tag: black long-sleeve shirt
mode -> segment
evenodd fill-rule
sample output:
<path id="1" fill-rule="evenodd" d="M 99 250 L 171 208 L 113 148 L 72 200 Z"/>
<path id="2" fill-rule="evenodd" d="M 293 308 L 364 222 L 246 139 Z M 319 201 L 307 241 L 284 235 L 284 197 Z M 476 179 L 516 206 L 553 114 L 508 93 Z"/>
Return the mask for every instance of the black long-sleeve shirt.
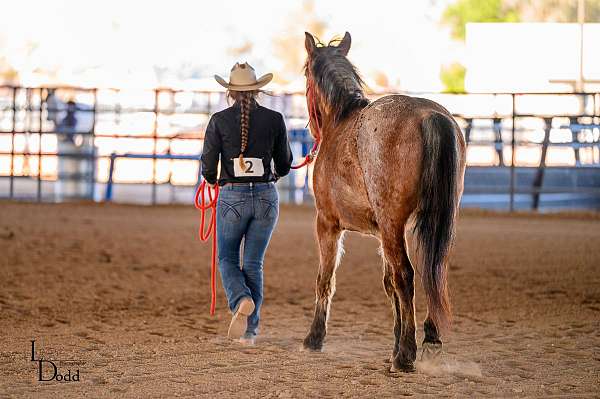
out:
<path id="1" fill-rule="evenodd" d="M 287 135 L 287 131 L 283 117 L 280 113 L 253 103 L 250 113 L 249 120 L 248 142 L 244 157 L 246 161 L 246 170 L 242 171 L 238 166 L 238 158 L 241 146 L 240 117 L 240 105 L 237 103 L 222 111 L 213 114 L 206 129 L 202 155 L 202 174 L 208 183 L 213 184 L 217 181 L 218 164 L 220 158 L 221 164 L 218 182 L 220 186 L 232 182 L 269 182 L 288 174 L 292 161 L 292 155 Z M 275 172 L 271 168 L 271 161 L 273 161 Z"/>

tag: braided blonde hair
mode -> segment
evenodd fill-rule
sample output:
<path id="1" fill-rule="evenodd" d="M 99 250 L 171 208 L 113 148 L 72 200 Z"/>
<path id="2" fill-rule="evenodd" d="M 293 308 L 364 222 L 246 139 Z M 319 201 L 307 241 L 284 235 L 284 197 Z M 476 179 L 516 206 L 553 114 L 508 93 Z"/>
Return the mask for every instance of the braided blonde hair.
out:
<path id="1" fill-rule="evenodd" d="M 248 135 L 250 119 L 250 110 L 252 102 L 255 99 L 259 92 L 258 90 L 250 91 L 237 91 L 229 90 L 227 93 L 228 98 L 240 103 L 241 110 L 240 115 L 241 145 L 238 161 L 240 167 L 244 172 L 246 168 L 243 155 L 247 148 L 248 142 Z"/>

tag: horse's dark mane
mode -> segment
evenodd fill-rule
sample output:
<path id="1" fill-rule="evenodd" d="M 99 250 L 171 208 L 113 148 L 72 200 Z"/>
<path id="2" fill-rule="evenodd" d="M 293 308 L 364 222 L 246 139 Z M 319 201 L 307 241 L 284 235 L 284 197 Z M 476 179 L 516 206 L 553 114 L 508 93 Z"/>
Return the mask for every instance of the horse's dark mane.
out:
<path id="1" fill-rule="evenodd" d="M 318 87 L 319 91 L 331 108 L 333 115 L 334 122 L 338 122 L 342 120 L 356 109 L 364 107 L 369 104 L 369 100 L 365 96 L 363 90 L 363 81 L 355 68 L 352 64 L 339 50 L 336 46 L 332 46 L 332 41 L 326 46 L 317 47 L 313 53 L 308 59 L 305 68 L 308 80 L 312 78 Z"/>

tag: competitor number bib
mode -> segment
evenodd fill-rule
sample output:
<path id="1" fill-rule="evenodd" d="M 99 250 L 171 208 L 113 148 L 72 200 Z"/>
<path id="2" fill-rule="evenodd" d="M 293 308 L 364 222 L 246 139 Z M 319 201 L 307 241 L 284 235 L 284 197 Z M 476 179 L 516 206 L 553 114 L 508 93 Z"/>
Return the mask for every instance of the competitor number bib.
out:
<path id="1" fill-rule="evenodd" d="M 263 162 L 261 158 L 244 158 L 244 161 L 246 169 L 244 172 L 239 165 L 238 157 L 233 159 L 234 173 L 235 177 L 262 177 L 264 173 L 264 169 Z"/>

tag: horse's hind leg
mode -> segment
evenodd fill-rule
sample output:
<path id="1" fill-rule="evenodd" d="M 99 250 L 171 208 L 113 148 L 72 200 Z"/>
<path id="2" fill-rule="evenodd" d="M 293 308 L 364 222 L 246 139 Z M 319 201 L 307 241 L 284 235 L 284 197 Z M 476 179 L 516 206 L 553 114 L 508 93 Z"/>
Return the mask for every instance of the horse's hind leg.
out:
<path id="1" fill-rule="evenodd" d="M 425 335 L 422 346 L 422 353 L 421 360 L 432 360 L 438 358 L 441 353 L 442 347 L 442 342 L 439 335 L 438 328 L 429 316 L 424 320 L 424 333 Z"/>
<path id="2" fill-rule="evenodd" d="M 339 260 L 339 242 L 341 235 L 341 230 L 337 223 L 329 221 L 318 215 L 317 218 L 317 235 L 320 253 L 320 264 L 316 284 L 316 301 L 314 317 L 310 330 L 303 343 L 305 348 L 312 350 L 321 350 L 326 333 L 326 328 L 332 298 L 335 291 L 335 273 Z"/>
<path id="3" fill-rule="evenodd" d="M 422 344 L 422 349 L 421 360 L 434 361 L 439 360 L 440 356 L 442 352 L 442 343 L 438 327 L 430 316 L 429 304 L 428 306 L 428 312 L 427 316 L 424 321 L 423 327 L 424 333 L 424 338 Z M 446 257 L 445 262 L 447 261 L 447 255 Z"/>
<path id="4" fill-rule="evenodd" d="M 382 248 L 383 270 L 383 285 L 387 296 L 391 303 L 394 320 L 394 344 L 391 356 L 389 361 L 393 362 L 398 352 L 400 333 L 401 335 L 401 318 L 400 301 L 395 291 L 393 280 L 393 273 L 392 266 L 388 263 L 383 255 L 383 250 Z"/>
<path id="5" fill-rule="evenodd" d="M 407 254 L 406 245 L 404 239 L 404 222 L 400 227 L 396 227 L 393 232 L 388 232 L 382 231 L 382 239 L 383 255 L 388 266 L 391 270 L 391 279 L 395 293 L 400 302 L 400 314 L 395 310 L 395 338 L 398 343 L 396 353 L 392 363 L 391 371 L 402 371 L 409 372 L 415 370 L 414 363 L 416 359 L 416 336 L 415 319 L 414 296 L 414 271 Z M 397 320 L 399 316 L 402 320 Z"/>
<path id="6" fill-rule="evenodd" d="M 428 307 L 428 313 L 423 325 L 424 333 L 424 339 L 422 343 L 422 351 L 421 360 L 435 361 L 439 359 L 442 352 L 442 343 L 438 327 L 430 316 L 430 310 Z M 446 255 L 445 264 L 448 260 L 448 255 Z"/>

